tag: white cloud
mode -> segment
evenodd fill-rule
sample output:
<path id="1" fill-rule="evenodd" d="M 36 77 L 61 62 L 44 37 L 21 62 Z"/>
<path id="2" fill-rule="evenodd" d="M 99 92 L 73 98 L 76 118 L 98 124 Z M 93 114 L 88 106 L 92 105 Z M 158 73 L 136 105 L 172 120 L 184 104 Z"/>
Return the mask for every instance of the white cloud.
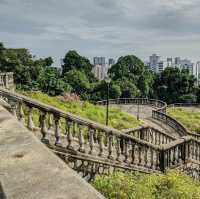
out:
<path id="1" fill-rule="evenodd" d="M 200 31 L 199 21 L 200 21 L 200 0 L 116 0 L 80 0 L 76 1 L 68 0 L 48 0 L 44 1 L 34 0 L 0 0 L 0 39 L 10 46 L 30 48 L 40 56 L 55 55 L 58 59 L 69 49 L 76 49 L 86 56 L 102 55 L 107 56 L 119 56 L 122 54 L 129 54 L 133 52 L 142 57 L 147 57 L 151 53 L 155 52 L 165 56 L 170 54 L 187 55 L 192 58 L 200 59 L 198 51 L 200 47 L 199 37 Z"/>

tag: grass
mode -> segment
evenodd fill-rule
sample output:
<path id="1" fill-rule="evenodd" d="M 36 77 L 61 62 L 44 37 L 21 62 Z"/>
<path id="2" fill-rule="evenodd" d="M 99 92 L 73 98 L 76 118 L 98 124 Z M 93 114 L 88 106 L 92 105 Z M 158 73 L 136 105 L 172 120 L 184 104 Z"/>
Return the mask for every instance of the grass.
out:
<path id="1" fill-rule="evenodd" d="M 194 180 L 190 177 L 178 171 L 170 171 L 165 174 L 153 174 L 149 175 L 145 174 L 134 174 L 118 172 L 113 173 L 113 174 L 97 176 L 92 185 L 108 199 L 200 199 L 200 183 Z"/>
<path id="2" fill-rule="evenodd" d="M 200 133 L 200 111 L 197 111 L 199 110 L 192 108 L 176 107 L 172 108 L 174 107 L 167 109 L 167 113 L 178 121 L 180 122 L 187 128 L 191 131 L 198 133 Z"/>
<path id="3" fill-rule="evenodd" d="M 20 93 L 33 99 L 35 99 L 44 103 L 58 108 L 66 112 L 69 112 L 91 120 L 102 124 L 105 124 L 106 112 L 105 107 L 94 105 L 88 102 L 74 101 L 64 101 L 59 97 L 51 97 L 46 94 L 36 91 L 17 91 Z M 134 128 L 135 128 L 142 124 L 142 121 L 138 121 L 134 116 L 128 113 L 124 112 L 117 108 L 111 107 L 109 109 L 109 126 L 119 130 L 123 129 Z"/>

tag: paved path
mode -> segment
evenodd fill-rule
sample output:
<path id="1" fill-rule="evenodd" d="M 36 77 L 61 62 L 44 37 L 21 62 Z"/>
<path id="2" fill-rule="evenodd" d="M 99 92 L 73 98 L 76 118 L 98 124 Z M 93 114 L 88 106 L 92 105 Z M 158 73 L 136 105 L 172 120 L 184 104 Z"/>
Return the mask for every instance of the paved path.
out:
<path id="1" fill-rule="evenodd" d="M 175 137 L 179 137 L 179 134 L 172 128 L 167 125 L 166 125 L 162 122 L 159 121 L 152 118 L 152 111 L 155 108 L 148 105 L 139 105 L 139 118 L 144 121 L 145 125 L 151 126 L 157 129 Z M 111 105 L 111 106 L 120 108 L 122 110 L 132 114 L 136 117 L 137 117 L 138 113 L 138 105 Z"/>

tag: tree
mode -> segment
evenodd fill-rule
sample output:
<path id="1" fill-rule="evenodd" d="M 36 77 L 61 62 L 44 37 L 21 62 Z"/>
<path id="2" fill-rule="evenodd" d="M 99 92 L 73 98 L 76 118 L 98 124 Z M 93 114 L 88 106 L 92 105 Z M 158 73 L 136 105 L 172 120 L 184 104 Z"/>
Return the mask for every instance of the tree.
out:
<path id="1" fill-rule="evenodd" d="M 94 101 L 105 100 L 107 96 L 107 86 L 108 86 L 106 82 L 104 80 L 100 82 L 94 84 L 93 88 L 90 94 L 90 100 Z M 120 97 L 121 95 L 121 91 L 120 86 L 119 86 L 113 82 L 111 82 L 109 86 L 109 96 L 111 99 L 115 99 Z"/>
<path id="2" fill-rule="evenodd" d="M 60 75 L 58 69 L 52 67 L 48 67 L 48 66 L 44 68 L 43 69 L 40 74 L 38 79 L 39 89 L 48 94 L 53 96 L 58 95 L 59 95 L 65 92 L 69 92 L 71 91 L 71 87 L 70 85 L 65 83 L 60 77 Z"/>
<path id="3" fill-rule="evenodd" d="M 122 97 L 135 97 L 139 96 L 146 97 L 150 94 L 152 88 L 153 82 L 153 77 L 152 73 L 149 72 L 144 64 L 140 59 L 133 55 L 129 55 L 124 57 L 120 57 L 117 63 L 110 68 L 109 73 L 109 74 L 113 81 L 115 81 L 117 85 L 119 85 L 121 89 L 122 95 Z"/>
<path id="4" fill-rule="evenodd" d="M 68 51 L 68 52 L 65 56 L 63 60 L 64 64 L 62 66 L 62 74 L 64 77 L 65 73 L 66 73 L 70 71 L 71 70 L 79 70 L 83 72 L 88 76 L 91 72 L 92 68 L 92 66 L 90 62 L 87 58 L 84 57 L 79 55 L 76 51 L 72 50 L 73 51 Z"/>
<path id="5" fill-rule="evenodd" d="M 196 81 L 193 75 L 190 74 L 188 70 L 181 70 L 178 68 L 174 68 L 168 67 L 158 76 L 154 84 L 154 89 L 158 98 L 167 102 L 170 103 L 178 102 L 180 98 L 178 97 L 183 96 L 193 93 L 195 94 L 195 81 Z"/>
<path id="6" fill-rule="evenodd" d="M 82 96 L 83 99 L 88 99 L 88 93 L 90 92 L 91 86 L 89 81 L 87 77 L 84 72 L 74 69 L 75 70 L 71 70 L 66 73 L 65 74 L 64 78 L 64 82 L 67 83 L 73 88 L 72 91 L 81 96 Z"/>

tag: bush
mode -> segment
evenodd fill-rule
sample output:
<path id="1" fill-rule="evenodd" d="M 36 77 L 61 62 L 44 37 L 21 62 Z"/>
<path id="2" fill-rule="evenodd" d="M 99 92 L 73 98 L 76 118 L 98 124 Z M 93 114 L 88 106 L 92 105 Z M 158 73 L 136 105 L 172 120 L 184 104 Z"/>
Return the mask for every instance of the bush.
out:
<path id="1" fill-rule="evenodd" d="M 200 199 L 200 183 L 195 181 L 190 177 L 184 174 L 177 171 L 170 171 L 165 174 L 167 175 L 161 174 L 153 174 L 149 175 L 145 174 L 138 174 L 132 175 L 134 174 L 118 172 L 108 175 L 97 176 L 94 182 L 91 184 L 99 191 L 108 199 Z"/>
<path id="2" fill-rule="evenodd" d="M 184 103 L 196 103 L 197 101 L 197 96 L 192 94 L 185 94 L 187 95 L 183 95 L 178 98 L 179 100 L 179 102 Z"/>

